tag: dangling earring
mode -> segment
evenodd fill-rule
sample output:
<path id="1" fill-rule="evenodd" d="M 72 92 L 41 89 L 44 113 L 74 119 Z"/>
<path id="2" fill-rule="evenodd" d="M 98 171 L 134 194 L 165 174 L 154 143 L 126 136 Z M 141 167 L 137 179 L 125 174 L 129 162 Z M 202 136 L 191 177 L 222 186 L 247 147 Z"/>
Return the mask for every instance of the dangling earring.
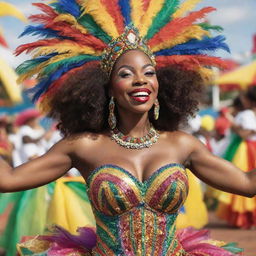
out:
<path id="1" fill-rule="evenodd" d="M 114 111 L 115 107 L 115 104 L 113 96 L 112 96 L 109 103 L 109 112 L 108 123 L 111 129 L 113 130 L 116 126 L 117 121 L 116 118 Z"/>
<path id="2" fill-rule="evenodd" d="M 155 107 L 154 108 L 154 119 L 157 120 L 158 120 L 159 116 L 159 113 L 160 107 L 158 99 L 156 98 L 155 102 L 154 103 Z"/>

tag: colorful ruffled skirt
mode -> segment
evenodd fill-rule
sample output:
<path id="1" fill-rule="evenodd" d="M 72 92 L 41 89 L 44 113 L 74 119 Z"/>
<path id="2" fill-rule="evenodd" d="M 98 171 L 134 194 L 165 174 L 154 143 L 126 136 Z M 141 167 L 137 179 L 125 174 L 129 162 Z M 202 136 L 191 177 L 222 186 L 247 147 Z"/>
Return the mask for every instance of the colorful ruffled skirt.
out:
<path id="1" fill-rule="evenodd" d="M 72 235 L 68 232 L 60 227 L 56 227 L 55 233 L 47 236 L 39 236 L 31 239 L 27 237 L 24 242 L 18 244 L 17 248 L 20 256 L 86 256 L 98 255 L 93 253 L 93 249 L 96 244 L 96 235 L 94 229 L 90 228 L 79 228 L 79 235 Z M 210 239 L 209 232 L 206 230 L 196 230 L 193 228 L 186 228 L 178 231 L 176 235 L 179 242 L 179 249 L 182 248 L 185 254 L 179 254 L 165 255 L 168 256 L 233 256 L 241 255 L 242 249 L 239 248 L 233 243 L 226 244 L 223 242 Z"/>
<path id="2" fill-rule="evenodd" d="M 219 202 L 216 213 L 218 217 L 227 221 L 230 225 L 243 228 L 250 228 L 256 226 L 256 197 L 250 198 L 245 197 L 224 192 L 218 192 L 218 198 Z M 242 170 L 246 172 L 256 168 L 256 141 L 246 141 L 242 140 L 239 136 L 233 135 L 230 145 L 229 145 L 223 159 L 230 161 L 235 165 Z"/>

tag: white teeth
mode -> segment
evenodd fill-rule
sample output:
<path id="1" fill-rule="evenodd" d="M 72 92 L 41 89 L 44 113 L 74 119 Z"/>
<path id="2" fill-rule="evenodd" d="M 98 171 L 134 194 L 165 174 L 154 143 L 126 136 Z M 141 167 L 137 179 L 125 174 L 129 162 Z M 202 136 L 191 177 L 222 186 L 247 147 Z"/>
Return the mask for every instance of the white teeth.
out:
<path id="1" fill-rule="evenodd" d="M 149 95 L 149 93 L 145 92 L 134 92 L 136 93 L 132 93 L 131 96 L 136 97 L 148 97 Z"/>

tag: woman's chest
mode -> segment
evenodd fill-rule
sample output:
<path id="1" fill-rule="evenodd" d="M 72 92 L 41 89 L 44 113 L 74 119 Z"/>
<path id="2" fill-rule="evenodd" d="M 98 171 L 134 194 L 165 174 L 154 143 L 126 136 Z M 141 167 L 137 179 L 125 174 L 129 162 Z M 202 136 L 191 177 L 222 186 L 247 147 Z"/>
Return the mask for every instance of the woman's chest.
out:
<path id="1" fill-rule="evenodd" d="M 100 166 L 91 172 L 87 179 L 88 193 L 93 206 L 97 211 L 107 215 L 119 215 L 138 207 L 146 207 L 158 212 L 171 213 L 176 212 L 182 205 L 187 196 L 188 190 L 188 182 L 185 169 L 182 165 L 175 163 L 171 163 L 162 166 L 156 170 L 144 181 L 140 181 L 127 170 L 117 165 L 111 164 Z"/>

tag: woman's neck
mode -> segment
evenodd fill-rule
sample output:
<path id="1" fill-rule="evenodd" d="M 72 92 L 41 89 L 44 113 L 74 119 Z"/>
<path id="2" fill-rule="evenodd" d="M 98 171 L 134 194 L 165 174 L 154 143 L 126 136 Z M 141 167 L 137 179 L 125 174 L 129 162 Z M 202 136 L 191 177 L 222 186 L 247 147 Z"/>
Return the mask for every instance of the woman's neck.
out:
<path id="1" fill-rule="evenodd" d="M 150 123 L 148 117 L 148 113 L 141 114 L 129 113 L 126 112 L 125 114 L 120 113 L 118 120 L 117 127 L 123 134 L 128 135 L 132 137 L 142 137 L 146 135 L 149 131 L 150 127 Z"/>

